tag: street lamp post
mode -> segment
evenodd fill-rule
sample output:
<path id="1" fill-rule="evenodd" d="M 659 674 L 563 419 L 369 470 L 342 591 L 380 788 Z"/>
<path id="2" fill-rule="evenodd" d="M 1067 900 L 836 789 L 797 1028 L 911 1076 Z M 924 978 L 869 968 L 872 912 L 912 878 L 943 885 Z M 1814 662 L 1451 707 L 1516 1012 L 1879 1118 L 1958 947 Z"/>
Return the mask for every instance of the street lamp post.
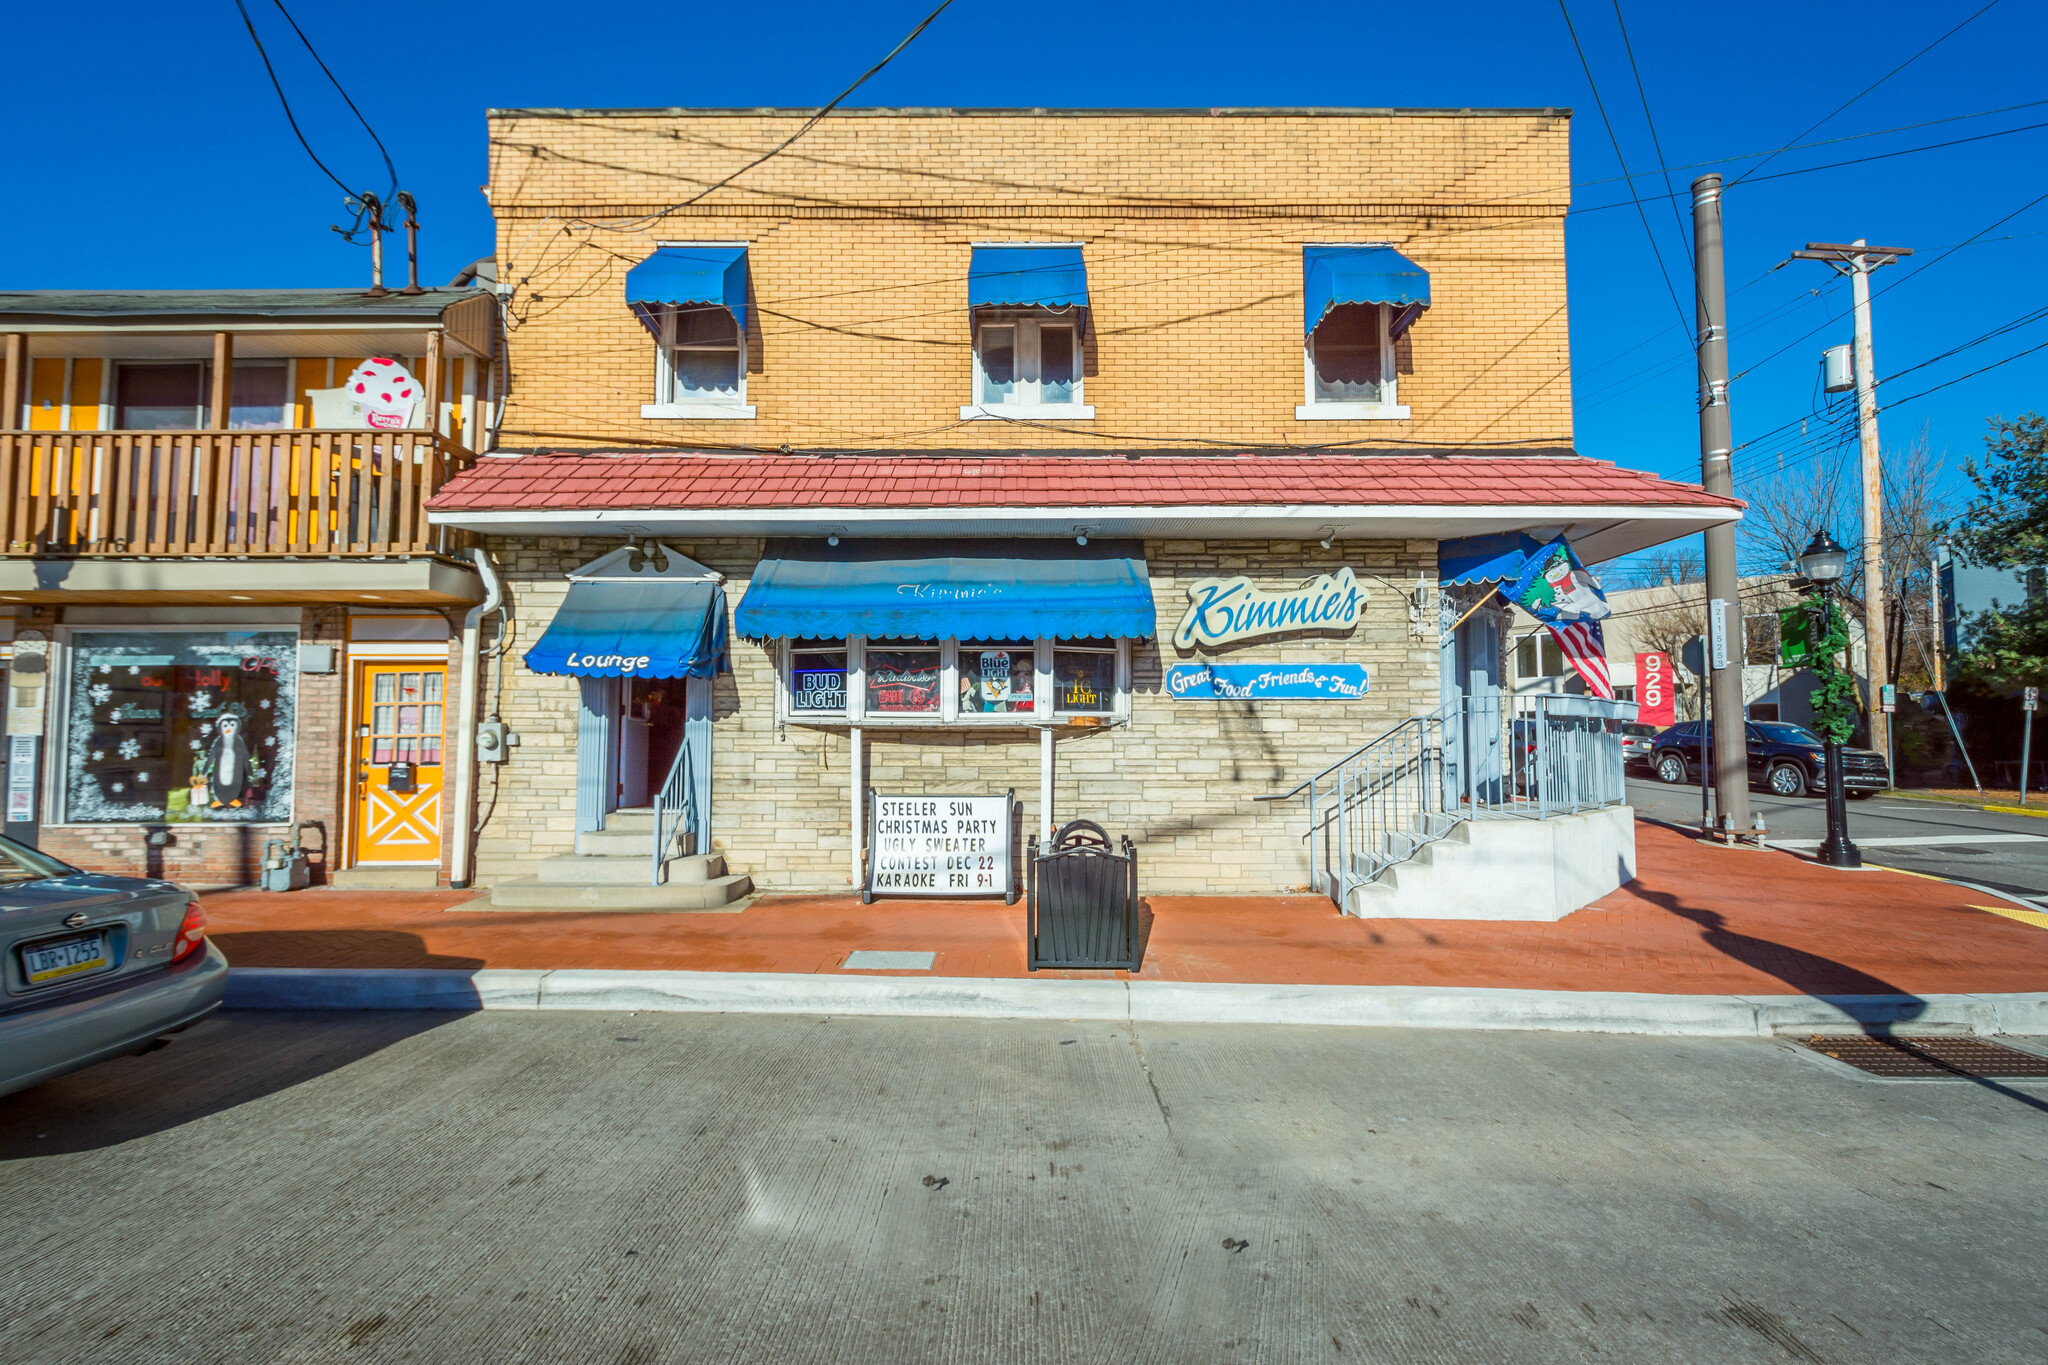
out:
<path id="1" fill-rule="evenodd" d="M 1834 725 L 1824 723 L 1825 789 L 1827 816 L 1827 836 L 1816 855 L 1821 863 L 1838 868 L 1856 868 L 1862 865 L 1860 851 L 1850 839 L 1846 827 L 1846 795 L 1843 783 L 1841 744 L 1834 736 Z M 1802 576 L 1817 587 L 1824 620 L 1814 647 L 1821 648 L 1833 632 L 1832 602 L 1847 565 L 1848 553 L 1824 530 L 1818 530 L 1798 560 Z"/>

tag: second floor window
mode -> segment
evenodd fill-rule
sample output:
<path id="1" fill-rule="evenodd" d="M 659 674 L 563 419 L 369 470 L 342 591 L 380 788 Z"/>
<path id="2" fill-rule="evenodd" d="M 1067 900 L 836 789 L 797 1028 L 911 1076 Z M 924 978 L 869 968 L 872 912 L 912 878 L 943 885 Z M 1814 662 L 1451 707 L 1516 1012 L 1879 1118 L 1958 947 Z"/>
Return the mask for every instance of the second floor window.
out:
<path id="1" fill-rule="evenodd" d="M 1391 342 L 1387 304 L 1355 303 L 1333 307 L 1309 335 L 1307 404 L 1394 404 L 1395 398 L 1394 348 Z"/>
<path id="2" fill-rule="evenodd" d="M 1042 313 L 988 313 L 978 319 L 975 347 L 975 404 L 985 409 L 1063 407 L 1083 405 L 1080 331 L 1076 319 L 1046 310 Z"/>
<path id="3" fill-rule="evenodd" d="M 739 406 L 745 403 L 745 343 L 732 312 L 722 307 L 680 306 L 667 308 L 662 317 L 661 360 L 657 386 L 657 403 L 681 406 Z"/>

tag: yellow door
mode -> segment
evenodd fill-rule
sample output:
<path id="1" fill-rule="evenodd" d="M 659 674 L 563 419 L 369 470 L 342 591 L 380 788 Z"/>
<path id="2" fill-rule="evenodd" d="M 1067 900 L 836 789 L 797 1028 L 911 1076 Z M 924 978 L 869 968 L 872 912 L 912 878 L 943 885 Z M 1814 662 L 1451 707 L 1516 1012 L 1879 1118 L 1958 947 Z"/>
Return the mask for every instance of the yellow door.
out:
<path id="1" fill-rule="evenodd" d="M 441 812 L 445 666 L 410 663 L 384 664 L 358 663 L 355 682 L 358 701 L 355 746 L 355 864 L 438 863 L 441 857 Z"/>

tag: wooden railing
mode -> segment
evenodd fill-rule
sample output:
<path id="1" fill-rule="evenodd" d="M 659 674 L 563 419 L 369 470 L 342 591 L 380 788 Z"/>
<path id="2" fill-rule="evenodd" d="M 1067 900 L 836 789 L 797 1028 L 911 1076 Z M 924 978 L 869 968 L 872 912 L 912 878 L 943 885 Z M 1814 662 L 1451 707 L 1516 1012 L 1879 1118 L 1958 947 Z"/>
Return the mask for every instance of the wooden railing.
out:
<path id="1" fill-rule="evenodd" d="M 449 439 L 421 431 L 188 431 L 0 432 L 0 556 L 357 556 L 456 552 L 467 542 L 463 533 L 428 525 L 425 502 L 474 457 Z"/>

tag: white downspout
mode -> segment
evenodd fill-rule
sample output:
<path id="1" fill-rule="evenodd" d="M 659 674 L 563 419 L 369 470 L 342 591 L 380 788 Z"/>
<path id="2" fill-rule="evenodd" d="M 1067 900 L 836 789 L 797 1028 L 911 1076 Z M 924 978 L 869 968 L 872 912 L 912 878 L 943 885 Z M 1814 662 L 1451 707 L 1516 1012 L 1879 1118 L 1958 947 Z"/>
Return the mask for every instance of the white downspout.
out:
<path id="1" fill-rule="evenodd" d="M 481 620 L 502 608 L 502 586 L 487 552 L 475 547 L 468 552 L 485 584 L 485 599 L 464 615 L 461 651 L 461 690 L 457 728 L 457 795 L 455 805 L 454 853 L 450 867 L 450 886 L 463 889 L 471 885 L 477 786 L 476 729 L 481 679 L 478 675 Z"/>

